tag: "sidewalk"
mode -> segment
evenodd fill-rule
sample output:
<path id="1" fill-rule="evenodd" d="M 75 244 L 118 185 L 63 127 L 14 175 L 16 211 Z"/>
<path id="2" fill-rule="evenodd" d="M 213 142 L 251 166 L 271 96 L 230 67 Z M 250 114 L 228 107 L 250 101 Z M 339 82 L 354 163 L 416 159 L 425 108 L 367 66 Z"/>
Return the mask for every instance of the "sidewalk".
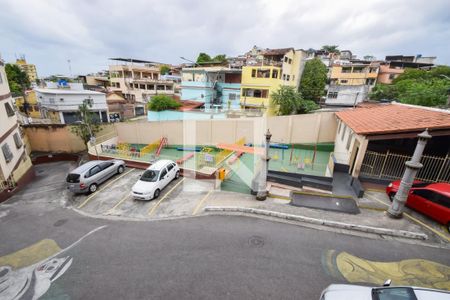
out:
<path id="1" fill-rule="evenodd" d="M 297 221 L 316 226 L 325 226 L 340 230 L 350 230 L 359 234 L 376 234 L 380 236 L 387 237 L 405 238 L 419 240 L 428 243 L 437 243 L 443 246 L 449 246 L 448 241 L 437 235 L 433 232 L 406 217 L 399 220 L 395 220 L 390 218 L 385 215 L 386 206 L 374 199 L 372 191 L 371 196 L 357 200 L 361 213 L 356 215 L 301 207 L 296 207 L 289 204 L 291 200 L 276 198 L 269 198 L 265 201 L 256 201 L 252 195 L 239 194 L 231 192 L 218 191 L 211 194 L 203 204 L 201 209 L 207 213 L 215 213 L 219 212 L 228 213 L 237 213 L 252 214 L 269 217 L 273 217 L 290 221 Z"/>

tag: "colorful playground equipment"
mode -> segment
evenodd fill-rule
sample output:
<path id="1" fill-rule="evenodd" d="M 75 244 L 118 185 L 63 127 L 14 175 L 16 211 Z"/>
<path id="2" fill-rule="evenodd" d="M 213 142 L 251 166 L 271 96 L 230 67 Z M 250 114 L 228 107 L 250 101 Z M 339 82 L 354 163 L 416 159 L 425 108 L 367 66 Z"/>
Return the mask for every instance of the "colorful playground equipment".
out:
<path id="1" fill-rule="evenodd" d="M 193 152 L 187 154 L 181 158 L 177 160 L 176 161 L 177 164 L 181 164 L 193 157 L 194 157 L 195 153 Z"/>
<path id="2" fill-rule="evenodd" d="M 163 147 L 168 145 L 168 141 L 167 137 L 162 137 L 160 140 L 160 141 L 159 145 L 155 154 L 157 158 L 160 154 Z"/>

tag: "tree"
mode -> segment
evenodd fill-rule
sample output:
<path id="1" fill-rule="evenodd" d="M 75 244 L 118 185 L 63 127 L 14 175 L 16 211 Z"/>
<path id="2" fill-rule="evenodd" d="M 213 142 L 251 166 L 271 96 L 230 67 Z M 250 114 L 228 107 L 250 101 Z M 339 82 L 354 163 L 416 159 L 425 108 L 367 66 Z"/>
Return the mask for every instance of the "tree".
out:
<path id="1" fill-rule="evenodd" d="M 320 59 L 315 58 L 306 62 L 300 84 L 300 90 L 304 99 L 312 100 L 319 103 L 321 96 L 323 96 L 327 78 L 327 67 L 322 63 Z"/>
<path id="2" fill-rule="evenodd" d="M 80 121 L 75 124 L 71 127 L 71 131 L 75 134 L 79 136 L 85 143 L 89 142 L 90 138 L 94 136 L 98 132 L 100 131 L 100 127 L 96 118 L 96 114 L 93 113 L 90 109 L 92 106 L 91 102 L 87 101 L 84 101 L 83 104 L 79 105 L 79 109 L 77 112 L 77 116 Z"/>
<path id="3" fill-rule="evenodd" d="M 197 56 L 197 61 L 195 62 L 200 63 L 204 63 L 209 62 L 211 61 L 211 57 L 208 54 L 204 53 L 200 53 L 198 57 Z"/>
<path id="4" fill-rule="evenodd" d="M 152 111 L 158 111 L 169 110 L 178 109 L 181 105 L 179 102 L 172 98 L 166 95 L 157 95 L 153 97 L 152 97 L 150 102 L 148 104 L 148 109 Z"/>
<path id="5" fill-rule="evenodd" d="M 383 99 L 396 100 L 403 103 L 427 106 L 442 106 L 446 105 L 450 88 L 450 81 L 447 74 L 450 74 L 450 67 L 446 66 L 439 66 L 428 71 L 419 69 L 407 69 L 395 79 L 391 85 L 381 84 L 376 85 L 369 96 L 372 100 L 381 100 Z"/>
<path id="6" fill-rule="evenodd" d="M 16 97 L 19 96 L 24 96 L 25 94 L 25 90 L 29 89 L 31 87 L 29 79 L 26 73 L 20 69 L 17 65 L 13 64 L 6 64 L 5 69 L 10 89 L 12 95 Z"/>
<path id="7" fill-rule="evenodd" d="M 171 69 L 169 66 L 165 65 L 161 65 L 160 67 L 160 71 L 161 75 L 164 75 L 169 74 L 169 73 Z"/>
<path id="8" fill-rule="evenodd" d="M 339 46 L 337 45 L 326 45 L 322 46 L 321 50 L 322 50 L 326 51 L 330 53 L 334 53 L 338 54 L 341 52 L 338 49 Z"/>
<path id="9" fill-rule="evenodd" d="M 280 88 L 276 91 L 271 94 L 272 102 L 278 106 L 278 115 L 286 115 L 307 113 L 318 108 L 318 105 L 312 101 L 308 100 L 304 100 L 301 93 L 297 91 L 294 87 L 290 86 L 280 86 Z"/>
<path id="10" fill-rule="evenodd" d="M 219 62 L 223 63 L 227 62 L 226 55 L 224 54 L 219 54 L 221 55 L 217 55 L 211 60 L 214 62 Z"/>

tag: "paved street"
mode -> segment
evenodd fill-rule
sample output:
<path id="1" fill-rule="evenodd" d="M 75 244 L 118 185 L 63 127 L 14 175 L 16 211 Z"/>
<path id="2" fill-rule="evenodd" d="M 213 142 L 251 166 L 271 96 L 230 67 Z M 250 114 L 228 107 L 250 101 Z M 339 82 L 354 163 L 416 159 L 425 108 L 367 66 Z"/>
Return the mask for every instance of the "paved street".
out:
<path id="1" fill-rule="evenodd" d="M 63 185 L 64 176 L 72 166 L 67 163 L 56 163 L 37 167 L 38 178 L 29 187 L 5 203 L 0 204 L 0 299 L 11 299 L 18 295 L 26 299 L 39 296 L 43 299 L 140 299 L 159 298 L 208 299 L 212 298 L 245 299 L 249 298 L 318 299 L 321 291 L 332 282 L 379 285 L 387 278 L 393 279 L 394 284 L 412 285 L 450 289 L 450 258 L 448 249 L 415 245 L 394 240 L 372 239 L 243 216 L 218 216 L 210 215 L 169 220 L 129 221 L 107 219 L 109 210 L 112 216 L 118 212 L 137 216 L 144 214 L 157 217 L 191 215 L 208 195 L 204 186 L 189 179 L 180 179 L 171 183 L 157 201 L 137 202 L 127 197 L 129 185 L 136 180 L 139 170 L 128 169 L 129 174 L 122 177 L 118 176 L 101 186 L 98 195 L 69 197 Z M 70 208 L 83 205 L 83 211 L 92 212 L 101 211 L 103 218 L 85 217 Z"/>

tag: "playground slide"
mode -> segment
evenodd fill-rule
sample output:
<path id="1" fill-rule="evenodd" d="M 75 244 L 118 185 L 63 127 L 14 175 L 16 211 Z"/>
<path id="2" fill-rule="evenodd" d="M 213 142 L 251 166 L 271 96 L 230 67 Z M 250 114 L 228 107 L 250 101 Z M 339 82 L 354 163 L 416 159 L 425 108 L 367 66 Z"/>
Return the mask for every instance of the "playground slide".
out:
<path id="1" fill-rule="evenodd" d="M 167 145 L 167 139 L 166 137 L 162 137 L 160 141 L 160 143 L 156 152 L 156 156 L 159 156 L 163 147 L 166 145 Z"/>
<path id="2" fill-rule="evenodd" d="M 233 172 L 248 186 L 246 187 L 252 188 L 252 180 L 254 176 L 253 172 L 244 165 L 243 163 L 239 164 L 231 163 L 233 164 L 228 163 L 227 164 L 232 171 Z"/>
<path id="3" fill-rule="evenodd" d="M 194 155 L 193 151 L 192 153 L 189 153 L 176 161 L 177 164 L 180 164 L 188 160 L 194 156 Z"/>

